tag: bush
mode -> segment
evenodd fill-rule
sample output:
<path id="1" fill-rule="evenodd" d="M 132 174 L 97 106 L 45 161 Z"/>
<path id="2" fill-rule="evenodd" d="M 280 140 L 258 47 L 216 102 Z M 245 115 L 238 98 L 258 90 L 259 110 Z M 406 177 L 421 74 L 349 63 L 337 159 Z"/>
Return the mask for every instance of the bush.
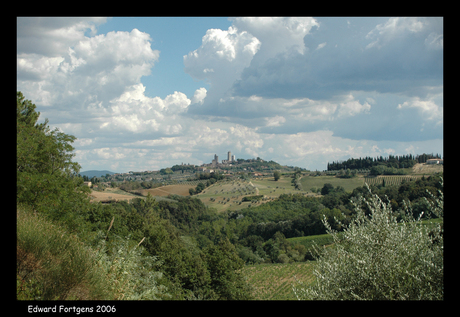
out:
<path id="1" fill-rule="evenodd" d="M 154 266 L 158 266 L 157 257 L 151 256 L 142 256 L 142 249 L 135 245 L 130 245 L 130 239 L 124 239 L 115 236 L 115 241 L 112 242 L 112 248 L 111 252 L 107 252 L 105 240 L 101 240 L 99 246 L 99 257 L 97 264 L 102 270 L 108 284 L 108 288 L 116 300 L 155 300 L 163 298 L 169 298 L 169 295 L 165 294 L 165 286 L 159 285 L 158 281 L 162 278 L 162 273 L 156 271 Z"/>
<path id="2" fill-rule="evenodd" d="M 281 255 L 280 253 L 277 259 L 277 262 L 280 263 L 289 263 L 289 259 L 288 255 L 287 255 L 283 253 Z"/>
<path id="3" fill-rule="evenodd" d="M 314 271 L 317 281 L 312 287 L 300 282 L 292 286 L 298 299 L 331 300 L 443 300 L 443 235 L 442 222 L 426 226 L 422 224 L 420 217 L 415 220 L 407 207 L 405 218 L 398 223 L 396 215 L 392 212 L 390 202 L 384 203 L 378 196 L 371 193 L 371 197 L 368 201 L 362 197 L 356 205 L 357 216 L 344 232 L 340 234 L 334 231 L 324 218 L 323 223 L 333 237 L 335 245 L 325 250 L 317 259 L 317 264 Z M 439 198 L 433 196 L 436 202 L 429 202 L 431 211 L 442 219 L 443 213 L 443 198 L 442 193 Z M 370 216 L 366 218 L 362 206 L 364 202 L 370 210 Z"/>

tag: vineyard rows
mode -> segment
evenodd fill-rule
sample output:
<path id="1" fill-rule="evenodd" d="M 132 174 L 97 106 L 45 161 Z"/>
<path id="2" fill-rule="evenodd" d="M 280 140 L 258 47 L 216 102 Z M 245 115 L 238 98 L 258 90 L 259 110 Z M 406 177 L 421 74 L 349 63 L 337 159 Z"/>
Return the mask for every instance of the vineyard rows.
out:
<path id="1" fill-rule="evenodd" d="M 382 185 L 384 180 L 385 180 L 385 186 L 394 185 L 395 185 L 399 186 L 404 180 L 407 181 L 414 181 L 417 179 L 421 177 L 422 176 L 380 176 L 376 177 L 366 177 L 364 178 L 364 182 L 368 184 L 369 186 L 373 185 L 376 186 L 378 185 Z"/>

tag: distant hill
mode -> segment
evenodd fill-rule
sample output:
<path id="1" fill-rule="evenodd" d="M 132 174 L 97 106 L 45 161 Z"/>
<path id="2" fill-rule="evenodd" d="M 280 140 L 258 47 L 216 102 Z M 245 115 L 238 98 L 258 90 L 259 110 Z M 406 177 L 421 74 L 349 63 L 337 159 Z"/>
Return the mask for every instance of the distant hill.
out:
<path id="1" fill-rule="evenodd" d="M 107 174 L 111 175 L 116 173 L 106 170 L 88 170 L 90 171 L 86 171 L 80 172 L 81 177 L 82 176 L 86 176 L 90 178 L 95 177 L 99 177 L 104 176 Z"/>

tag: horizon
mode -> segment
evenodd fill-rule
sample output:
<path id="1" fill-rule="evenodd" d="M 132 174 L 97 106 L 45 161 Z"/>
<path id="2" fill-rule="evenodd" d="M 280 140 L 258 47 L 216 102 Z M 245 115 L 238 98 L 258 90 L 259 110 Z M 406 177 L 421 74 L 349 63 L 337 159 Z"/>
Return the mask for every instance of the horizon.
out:
<path id="1" fill-rule="evenodd" d="M 50 127 L 75 136 L 75 160 L 85 170 L 133 171 L 158 170 L 184 162 L 196 165 L 211 162 L 214 154 L 231 152 L 238 158 L 250 159 L 258 157 L 287 166 L 296 166 L 310 170 L 326 170 L 328 162 L 368 156 L 372 157 L 443 152 L 443 17 L 227 17 L 102 17 L 64 18 L 17 17 L 17 90 L 34 103 L 41 114 L 39 122 L 49 119 Z"/>
<path id="2" fill-rule="evenodd" d="M 167 168 L 169 168 L 175 165 L 181 165 L 188 166 L 186 165 L 196 166 L 200 167 L 199 166 L 212 164 L 212 162 L 210 163 L 204 163 L 199 165 L 195 164 L 191 164 L 186 162 L 181 162 L 181 164 L 175 164 L 170 166 L 164 167 L 158 170 L 134 170 L 122 172 L 114 172 L 106 169 L 96 170 L 86 170 L 78 172 L 81 173 L 96 171 L 99 172 L 107 171 L 116 174 L 120 174 L 132 172 L 158 172 L 162 169 Z M 432 152 L 433 153 L 422 153 L 413 155 L 414 159 L 421 155 L 427 154 L 428 155 L 440 156 L 440 158 L 442 161 L 444 156 L 437 153 L 436 154 Z M 341 163 L 347 160 L 340 160 L 338 161 L 332 161 L 327 163 L 327 164 L 332 163 Z M 272 160 L 268 160 L 258 157 L 265 162 L 269 162 L 272 161 L 279 164 L 278 162 Z M 280 164 L 281 166 L 292 167 L 296 168 L 300 166 L 287 165 L 284 165 Z M 412 153 L 408 153 L 409 154 L 397 155 L 395 156 L 407 156 Z M 249 158 L 245 159 L 242 160 L 245 160 L 258 159 L 256 158 Z M 327 168 L 323 170 L 315 170 L 318 171 L 323 171 L 321 172 L 327 171 Z M 390 157 L 388 156 L 382 158 L 387 159 Z M 378 159 L 378 157 L 371 157 L 374 159 Z M 355 159 L 359 159 L 362 157 L 358 158 L 352 157 Z M 241 159 L 243 158 L 236 158 L 236 160 Z M 314 171 L 312 170 L 308 170 L 307 168 L 307 171 Z"/>

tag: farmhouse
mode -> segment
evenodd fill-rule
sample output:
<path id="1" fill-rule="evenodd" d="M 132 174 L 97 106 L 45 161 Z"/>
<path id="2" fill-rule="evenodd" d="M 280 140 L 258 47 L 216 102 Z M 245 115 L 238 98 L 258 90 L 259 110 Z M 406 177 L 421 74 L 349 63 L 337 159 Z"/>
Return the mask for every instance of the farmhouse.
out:
<path id="1" fill-rule="evenodd" d="M 85 185 L 89 187 L 91 187 L 92 183 L 89 181 L 85 181 L 84 184 Z"/>
<path id="2" fill-rule="evenodd" d="M 426 162 L 426 164 L 443 164 L 443 159 L 428 159 Z"/>

